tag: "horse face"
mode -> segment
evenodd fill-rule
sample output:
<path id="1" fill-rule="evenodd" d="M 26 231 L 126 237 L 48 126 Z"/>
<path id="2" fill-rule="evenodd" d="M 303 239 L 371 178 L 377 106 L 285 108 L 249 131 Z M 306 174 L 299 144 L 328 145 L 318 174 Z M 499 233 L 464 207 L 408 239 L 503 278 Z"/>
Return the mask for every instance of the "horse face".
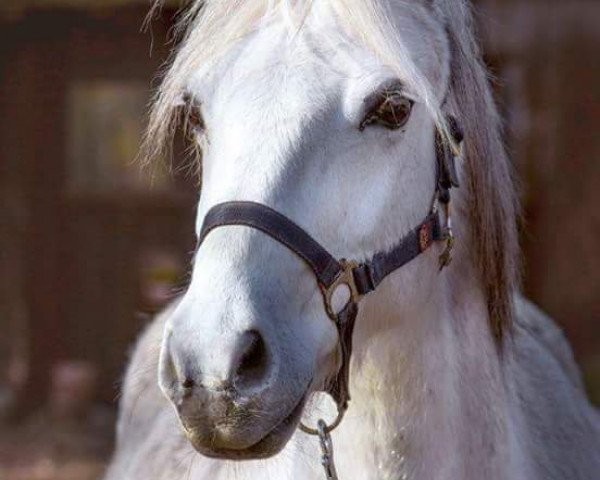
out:
<path id="1" fill-rule="evenodd" d="M 284 22 L 274 22 L 247 37 L 219 61 L 209 75 L 199 73 L 189 79 L 187 92 L 197 117 L 202 110 L 205 148 L 203 154 L 202 191 L 197 220 L 198 232 L 209 208 L 224 201 L 247 200 L 266 204 L 298 223 L 337 258 L 364 259 L 391 246 L 423 218 L 429 209 L 435 179 L 434 124 L 415 92 L 372 53 L 347 36 L 328 12 L 310 15 L 300 33 L 291 41 Z M 168 323 L 161 355 L 160 386 L 176 407 L 188 438 L 199 452 L 212 457 L 239 459 L 268 457 L 280 451 L 294 432 L 309 394 L 320 389 L 340 368 L 337 330 L 325 312 L 322 296 L 312 272 L 293 253 L 263 233 L 241 226 L 220 228 L 210 233 L 196 255 L 190 287 Z M 394 278 L 406 287 L 396 302 L 414 302 L 425 295 L 437 263 L 417 260 Z M 427 77 L 441 80 L 443 60 L 429 38 L 406 39 Z M 414 18 L 407 16 L 407 32 L 415 31 Z M 376 294 L 364 303 L 379 301 Z"/>

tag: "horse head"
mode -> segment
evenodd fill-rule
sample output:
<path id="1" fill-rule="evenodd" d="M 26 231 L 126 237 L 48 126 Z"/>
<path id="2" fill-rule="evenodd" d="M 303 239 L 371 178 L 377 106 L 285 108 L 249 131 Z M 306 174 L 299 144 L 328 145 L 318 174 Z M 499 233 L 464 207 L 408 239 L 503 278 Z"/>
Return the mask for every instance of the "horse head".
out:
<path id="1" fill-rule="evenodd" d="M 210 38 L 197 32 L 210 11 L 202 13 L 174 61 L 155 112 L 155 125 L 166 120 L 160 116 L 182 107 L 195 144 L 202 148 L 202 193 L 197 212 L 198 235 L 209 209 L 225 201 L 249 201 L 268 206 L 292 220 L 337 258 L 367 259 L 377 252 L 389 250 L 429 213 L 436 182 L 436 132 L 440 128 L 443 101 L 448 89 L 450 61 L 444 29 L 419 6 L 400 3 L 388 14 L 389 28 L 370 32 L 371 44 L 361 37 L 361 14 L 370 15 L 368 8 L 351 21 L 339 15 L 334 2 L 317 2 L 297 17 L 284 6 L 259 12 L 242 5 L 230 25 L 225 23 L 222 35 L 237 38 L 211 59 L 200 60 L 202 48 L 211 49 Z M 160 363 L 160 386 L 177 410 L 185 432 L 196 449 L 207 456 L 234 459 L 252 459 L 270 456 L 281 450 L 296 429 L 311 393 L 323 390 L 341 368 L 338 332 L 324 310 L 322 294 L 309 267 L 278 242 L 259 231 L 237 225 L 213 231 L 202 243 L 195 256 L 190 286 L 167 323 Z M 390 311 L 397 316 L 427 310 L 440 281 L 435 247 L 403 268 L 364 301 L 364 309 L 370 312 L 368 322 L 358 320 L 357 343 L 366 344 L 371 335 L 386 333 Z M 251 25 L 241 36 L 240 23 Z"/>

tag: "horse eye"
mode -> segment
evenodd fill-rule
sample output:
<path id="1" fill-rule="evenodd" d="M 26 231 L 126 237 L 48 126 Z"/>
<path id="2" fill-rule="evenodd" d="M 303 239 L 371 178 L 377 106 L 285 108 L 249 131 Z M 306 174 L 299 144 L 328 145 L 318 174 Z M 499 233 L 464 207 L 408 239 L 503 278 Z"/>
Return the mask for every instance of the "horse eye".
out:
<path id="1" fill-rule="evenodd" d="M 363 131 L 368 125 L 379 125 L 391 130 L 396 130 L 405 126 L 409 120 L 414 102 L 398 92 L 385 91 L 377 95 L 375 106 L 371 108 L 359 127 L 359 131 Z"/>

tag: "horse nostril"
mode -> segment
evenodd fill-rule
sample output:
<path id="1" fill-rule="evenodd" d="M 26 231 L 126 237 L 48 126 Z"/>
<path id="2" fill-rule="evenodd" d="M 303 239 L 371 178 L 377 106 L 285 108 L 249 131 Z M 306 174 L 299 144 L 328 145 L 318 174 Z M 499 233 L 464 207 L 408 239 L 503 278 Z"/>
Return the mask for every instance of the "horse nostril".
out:
<path id="1" fill-rule="evenodd" d="M 268 352 L 262 335 L 257 330 L 248 330 L 243 336 L 241 353 L 235 376 L 235 382 L 238 387 L 245 387 L 250 386 L 259 382 L 265 377 L 268 367 Z"/>

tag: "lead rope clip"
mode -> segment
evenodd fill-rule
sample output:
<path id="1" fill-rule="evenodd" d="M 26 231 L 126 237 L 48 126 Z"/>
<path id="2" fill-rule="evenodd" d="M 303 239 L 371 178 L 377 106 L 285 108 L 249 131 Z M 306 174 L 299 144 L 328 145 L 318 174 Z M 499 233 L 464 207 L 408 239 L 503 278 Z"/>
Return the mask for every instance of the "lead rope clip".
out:
<path id="1" fill-rule="evenodd" d="M 319 420 L 318 425 L 318 433 L 322 454 L 321 462 L 325 472 L 325 476 L 327 480 L 339 480 L 335 466 L 334 461 L 333 443 L 331 437 L 330 432 L 326 424 L 323 420 Z"/>

